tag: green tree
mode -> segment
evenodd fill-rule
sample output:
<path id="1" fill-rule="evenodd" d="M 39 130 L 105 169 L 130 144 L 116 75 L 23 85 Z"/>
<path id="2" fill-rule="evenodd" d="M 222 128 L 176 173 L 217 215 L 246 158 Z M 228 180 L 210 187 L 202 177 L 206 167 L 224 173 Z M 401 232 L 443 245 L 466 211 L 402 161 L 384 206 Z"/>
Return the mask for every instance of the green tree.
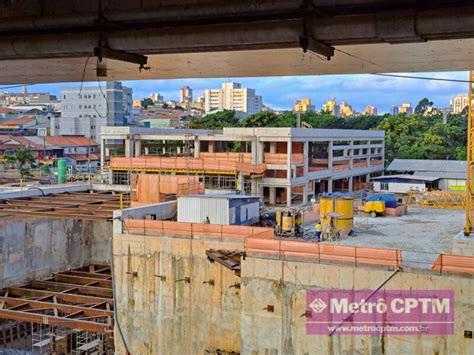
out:
<path id="1" fill-rule="evenodd" d="M 33 176 L 30 167 L 32 163 L 36 160 L 32 154 L 30 148 L 26 147 L 24 148 L 17 149 L 13 155 L 5 155 L 4 158 L 6 162 L 11 163 L 17 163 L 19 167 L 19 172 L 22 179 Z"/>
<path id="2" fill-rule="evenodd" d="M 200 118 L 194 118 L 190 120 L 189 124 L 189 128 L 204 129 L 221 129 L 224 127 L 238 127 L 240 122 L 239 121 L 235 114 L 235 111 L 225 110 L 223 111 L 219 111 L 214 113 L 210 113 Z"/>
<path id="3" fill-rule="evenodd" d="M 414 111 L 416 114 L 423 115 L 428 108 L 433 106 L 433 102 L 432 102 L 427 98 L 422 98 L 424 99 L 420 100 L 416 107 Z"/>
<path id="4" fill-rule="evenodd" d="M 153 100 L 149 98 L 144 98 L 146 99 L 141 100 L 141 104 L 142 108 L 146 109 L 149 106 L 153 106 L 154 104 Z"/>

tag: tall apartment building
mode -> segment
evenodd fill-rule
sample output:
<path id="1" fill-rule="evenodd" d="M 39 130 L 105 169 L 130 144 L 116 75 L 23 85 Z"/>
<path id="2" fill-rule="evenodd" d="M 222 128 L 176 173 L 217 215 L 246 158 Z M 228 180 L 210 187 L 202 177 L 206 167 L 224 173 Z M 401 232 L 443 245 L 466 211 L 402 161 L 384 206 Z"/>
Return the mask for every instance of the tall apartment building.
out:
<path id="1" fill-rule="evenodd" d="M 364 111 L 365 115 L 377 115 L 378 113 L 377 107 L 369 105 L 366 106 Z"/>
<path id="2" fill-rule="evenodd" d="M 322 107 L 322 111 L 333 115 L 334 116 L 340 116 L 340 105 L 338 105 L 334 97 L 333 99 L 329 99 Z"/>
<path id="3" fill-rule="evenodd" d="M 255 89 L 242 88 L 240 83 L 229 82 L 227 83 L 223 83 L 221 89 L 209 89 L 204 91 L 204 108 L 206 112 L 214 110 L 232 110 L 244 112 L 249 115 L 257 113 L 261 111 L 263 106 L 262 97 L 255 95 Z"/>
<path id="4" fill-rule="evenodd" d="M 398 113 L 398 106 L 394 105 L 390 105 L 390 114 L 393 115 L 397 115 Z"/>
<path id="5" fill-rule="evenodd" d="M 315 106 L 311 104 L 311 99 L 307 98 L 304 98 L 299 101 L 296 101 L 294 105 L 293 106 L 293 111 L 296 112 L 315 112 Z"/>
<path id="6" fill-rule="evenodd" d="M 180 90 L 180 103 L 183 103 L 189 105 L 192 101 L 193 96 L 193 92 L 191 88 L 188 86 L 183 86 Z"/>
<path id="7" fill-rule="evenodd" d="M 462 112 L 469 104 L 469 96 L 466 94 L 459 94 L 454 97 L 454 98 L 450 100 L 450 103 L 451 113 L 456 114 L 458 114 Z"/>
<path id="8" fill-rule="evenodd" d="M 96 141 L 100 141 L 100 133 L 102 127 L 111 126 L 122 126 L 128 122 L 132 115 L 132 89 L 125 87 L 119 82 L 109 82 L 103 87 L 85 87 L 65 88 L 61 89 L 61 117 L 56 117 L 51 120 L 51 135 L 83 135 Z"/>
<path id="9" fill-rule="evenodd" d="M 413 114 L 414 112 L 414 110 L 410 103 L 402 103 L 402 105 L 398 107 L 398 113 L 401 114 L 405 114 L 409 116 Z"/>
<path id="10" fill-rule="evenodd" d="M 149 97 L 153 102 L 154 103 L 160 103 L 164 101 L 164 100 L 163 96 L 158 93 L 151 93 L 149 96 Z"/>

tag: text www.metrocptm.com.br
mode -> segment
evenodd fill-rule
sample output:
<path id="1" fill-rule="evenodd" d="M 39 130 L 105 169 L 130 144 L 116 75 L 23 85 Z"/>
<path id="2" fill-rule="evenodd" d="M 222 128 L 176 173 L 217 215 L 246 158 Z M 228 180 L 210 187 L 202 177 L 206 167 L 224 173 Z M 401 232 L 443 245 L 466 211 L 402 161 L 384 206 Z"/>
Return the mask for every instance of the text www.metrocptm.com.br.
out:
<path id="1" fill-rule="evenodd" d="M 423 332 L 428 332 L 428 327 L 423 325 L 409 326 L 385 326 L 363 325 L 344 325 L 339 327 L 335 326 L 328 326 L 329 333 L 336 332 L 340 333 L 341 332 L 418 332 L 416 333 Z"/>

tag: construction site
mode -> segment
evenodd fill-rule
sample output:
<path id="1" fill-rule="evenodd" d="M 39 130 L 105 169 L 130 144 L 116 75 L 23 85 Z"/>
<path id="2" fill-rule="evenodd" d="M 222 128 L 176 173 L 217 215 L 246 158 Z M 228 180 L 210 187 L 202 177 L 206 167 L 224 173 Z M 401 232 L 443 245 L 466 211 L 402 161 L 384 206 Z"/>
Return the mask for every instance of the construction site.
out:
<path id="1" fill-rule="evenodd" d="M 385 169 L 385 131 L 305 128 L 247 128 L 225 127 L 221 130 L 163 129 L 139 127 L 106 127 L 101 130 L 100 174 L 84 183 L 67 183 L 60 172 L 54 185 L 22 184 L 0 188 L 0 353 L 55 354 L 474 354 L 474 137 L 473 74 L 471 70 L 469 89 L 466 191 L 410 190 L 406 193 L 373 191 Z M 379 1 L 217 1 L 204 3 L 192 0 L 151 2 L 117 1 L 55 3 L 48 0 L 4 4 L 0 29 L 0 84 L 95 81 L 105 73 L 120 80 L 165 78 L 337 74 L 468 70 L 474 63 L 474 5 L 455 1 L 417 2 Z M 332 309 L 344 309 L 344 302 L 329 305 L 329 297 L 345 291 L 350 302 L 345 311 L 335 314 Z M 398 303 L 408 306 L 388 313 L 377 309 Z M 430 318 L 423 312 L 429 302 L 436 317 Z M 418 305 L 412 318 L 400 318 Z M 357 323 L 366 312 L 362 331 Z M 123 147 L 125 154 L 115 154 L 116 147 Z"/>

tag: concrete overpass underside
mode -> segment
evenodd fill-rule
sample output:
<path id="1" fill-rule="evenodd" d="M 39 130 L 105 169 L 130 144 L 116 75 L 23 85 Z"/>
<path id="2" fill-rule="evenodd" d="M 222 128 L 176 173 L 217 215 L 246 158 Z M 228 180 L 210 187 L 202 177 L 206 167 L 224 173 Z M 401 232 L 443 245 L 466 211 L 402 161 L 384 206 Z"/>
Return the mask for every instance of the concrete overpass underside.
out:
<path id="1" fill-rule="evenodd" d="M 474 64 L 474 1 L 432 0 L 419 1 L 407 0 L 265 0 L 257 1 L 141 0 L 77 0 L 58 3 L 52 0 L 0 0 L 0 84 L 78 81 L 97 81 L 97 62 L 95 48 L 102 50 L 107 72 L 107 80 L 154 79 L 212 77 L 336 74 L 465 70 Z M 139 70 L 137 64 L 114 59 L 118 57 L 142 60 L 141 55 L 147 55 L 149 70 Z"/>

